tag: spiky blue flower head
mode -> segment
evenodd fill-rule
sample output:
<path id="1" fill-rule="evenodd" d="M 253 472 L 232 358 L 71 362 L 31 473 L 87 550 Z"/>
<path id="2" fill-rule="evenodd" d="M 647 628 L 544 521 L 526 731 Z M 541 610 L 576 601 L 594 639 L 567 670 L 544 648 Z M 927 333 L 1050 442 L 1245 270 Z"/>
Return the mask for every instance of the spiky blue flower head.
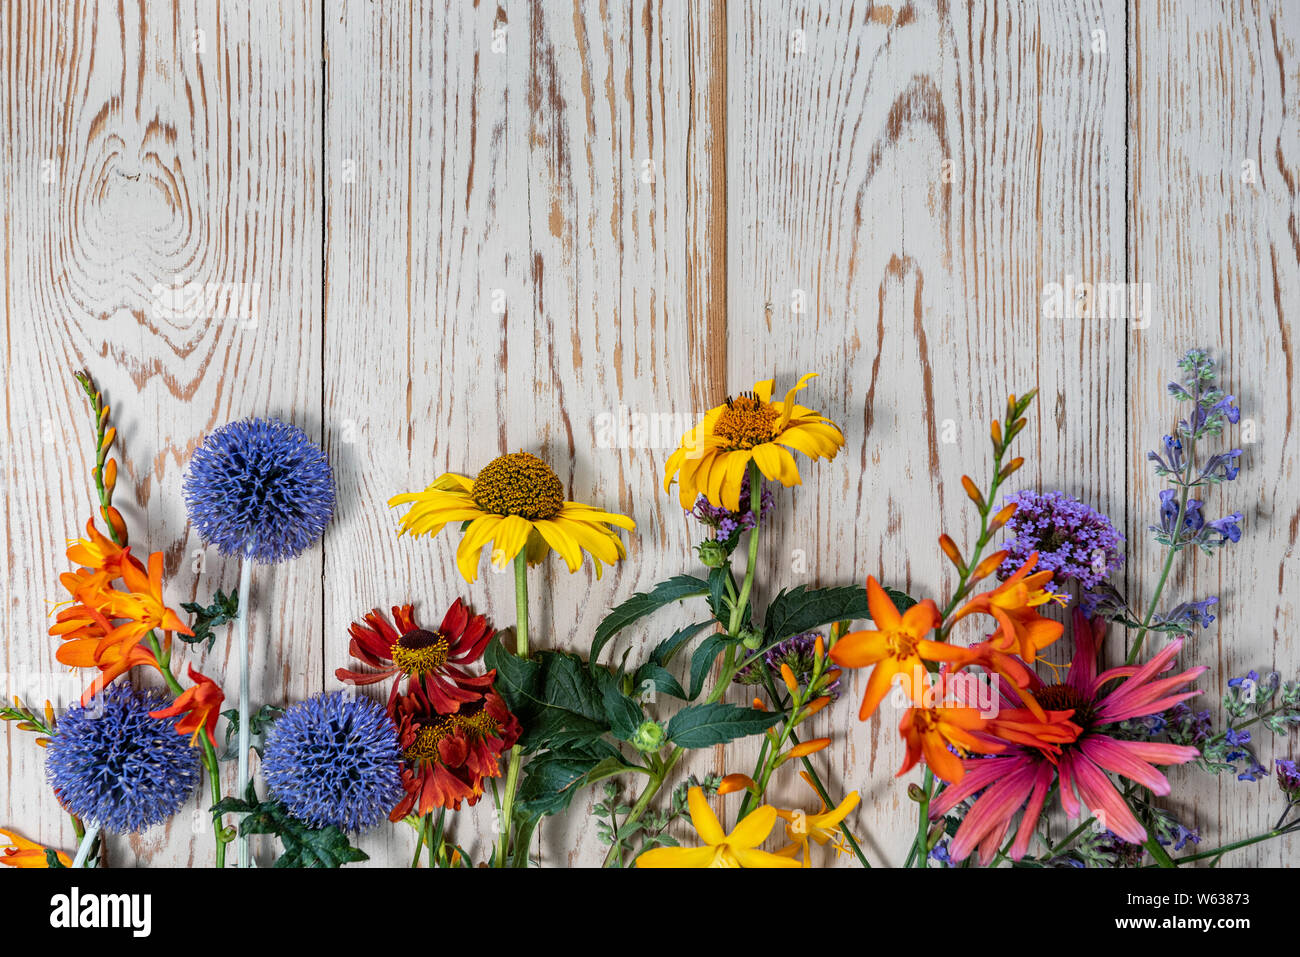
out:
<path id="1" fill-rule="evenodd" d="M 260 563 L 271 563 L 293 558 L 317 542 L 334 512 L 335 494 L 333 475 L 326 454 L 300 429 L 283 421 L 254 419 L 232 422 L 212 432 L 193 455 L 182 486 L 190 519 L 205 542 L 216 546 L 223 555 L 247 556 Z"/>
<path id="2" fill-rule="evenodd" d="M 200 779 L 199 751 L 189 744 L 189 736 L 176 731 L 177 717 L 158 719 L 148 714 L 173 704 L 169 697 L 159 692 L 135 689 L 121 683 L 109 687 L 85 706 L 74 706 L 59 722 L 46 754 L 46 776 L 66 810 L 113 833 L 138 832 L 169 819 L 186 803 Z"/>
<path id="3" fill-rule="evenodd" d="M 396 727 L 381 706 L 369 699 L 341 692 L 321 693 L 290 707 L 273 725 L 266 742 L 263 772 L 273 795 L 284 804 L 293 816 L 314 828 L 333 825 L 348 831 L 363 831 L 382 821 L 404 793 L 401 781 L 401 751 Z"/>

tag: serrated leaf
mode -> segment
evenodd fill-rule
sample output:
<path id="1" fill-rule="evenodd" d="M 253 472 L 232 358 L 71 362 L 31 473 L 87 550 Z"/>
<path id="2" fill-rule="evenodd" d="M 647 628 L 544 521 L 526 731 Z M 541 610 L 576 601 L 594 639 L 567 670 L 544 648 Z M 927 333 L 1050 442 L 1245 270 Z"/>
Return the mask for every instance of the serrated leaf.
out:
<path id="1" fill-rule="evenodd" d="M 593 667 L 606 644 L 621 630 L 642 617 L 668 604 L 688 598 L 709 594 L 709 586 L 707 582 L 692 576 L 680 575 L 659 583 L 648 593 L 636 593 L 610 611 L 597 627 L 590 650 L 589 661 Z"/>
<path id="2" fill-rule="evenodd" d="M 692 701 L 699 696 L 709 672 L 718 654 L 733 640 L 720 633 L 709 636 L 700 644 L 692 655 L 690 671 L 690 684 L 687 699 Z"/>
<path id="3" fill-rule="evenodd" d="M 217 590 L 210 604 L 205 607 L 196 602 L 182 602 L 181 607 L 193 616 L 190 627 L 194 634 L 188 636 L 177 631 L 173 633 L 175 637 L 184 642 L 195 645 L 206 642 L 206 650 L 211 650 L 216 639 L 214 628 L 233 622 L 239 617 L 239 598 L 237 588 L 227 596 L 222 590 Z"/>
<path id="4" fill-rule="evenodd" d="M 644 713 L 638 703 L 622 693 L 616 682 L 612 682 L 606 685 L 603 696 L 604 712 L 614 735 L 623 740 L 630 740 L 645 719 Z"/>
<path id="5" fill-rule="evenodd" d="M 638 670 L 634 676 L 635 689 L 639 695 L 652 695 L 651 700 L 660 693 L 681 699 L 686 699 L 687 695 L 674 675 L 665 668 L 651 661 L 646 663 Z"/>
<path id="6" fill-rule="evenodd" d="M 714 621 L 702 621 L 685 627 L 679 630 L 655 647 L 650 656 L 650 662 L 666 667 L 681 647 L 684 644 L 706 627 L 713 625 Z"/>
<path id="7" fill-rule="evenodd" d="M 706 703 L 685 708 L 678 712 L 668 723 L 667 732 L 668 739 L 681 747 L 690 749 L 707 747 L 761 732 L 781 720 L 783 714 L 719 703 L 711 704 Z"/>

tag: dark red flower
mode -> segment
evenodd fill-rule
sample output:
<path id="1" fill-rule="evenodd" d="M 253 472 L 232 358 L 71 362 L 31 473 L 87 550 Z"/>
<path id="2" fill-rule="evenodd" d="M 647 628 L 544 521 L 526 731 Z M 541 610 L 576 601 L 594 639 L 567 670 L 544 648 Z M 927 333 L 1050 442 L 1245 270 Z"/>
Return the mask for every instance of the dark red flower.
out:
<path id="1" fill-rule="evenodd" d="M 496 692 L 489 689 L 477 702 L 463 704 L 457 712 L 445 715 L 427 713 L 413 694 L 399 697 L 395 709 L 405 764 L 401 780 L 407 793 L 390 814 L 390 820 L 399 821 L 411 814 L 422 816 L 437 808 L 458 809 L 463 801 L 472 807 L 483 793 L 482 779 L 501 775 L 499 757 L 517 742 L 521 729 L 519 723 Z"/>
<path id="2" fill-rule="evenodd" d="M 482 615 L 471 616 L 459 597 L 449 609 L 437 631 L 428 631 L 417 625 L 410 604 L 391 608 L 396 627 L 390 624 L 377 609 L 366 615 L 363 623 L 355 622 L 350 627 L 350 652 L 355 657 L 380 671 L 374 672 L 357 672 L 341 668 L 335 672 L 339 680 L 360 685 L 375 683 L 394 677 L 387 708 L 393 713 L 403 675 L 407 678 L 407 693 L 414 696 L 421 710 L 447 714 L 456 712 L 462 705 L 477 700 L 493 683 L 495 672 L 474 676 L 462 668 L 480 659 L 494 633 Z"/>

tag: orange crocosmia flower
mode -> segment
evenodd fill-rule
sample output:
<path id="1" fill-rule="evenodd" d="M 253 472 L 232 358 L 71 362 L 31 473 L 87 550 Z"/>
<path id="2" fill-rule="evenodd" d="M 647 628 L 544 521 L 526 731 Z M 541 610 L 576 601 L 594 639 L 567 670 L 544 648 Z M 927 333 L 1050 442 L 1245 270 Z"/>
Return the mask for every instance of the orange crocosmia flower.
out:
<path id="1" fill-rule="evenodd" d="M 46 847 L 26 839 L 14 832 L 0 828 L 0 835 L 4 840 L 0 845 L 0 864 L 21 868 L 48 868 Z M 57 851 L 57 858 L 64 867 L 71 867 L 72 861 L 63 851 Z"/>
<path id="2" fill-rule="evenodd" d="M 1041 650 L 1058 639 L 1064 631 L 1064 624 L 1040 616 L 1035 608 L 1052 601 L 1060 601 L 1061 597 L 1045 590 L 1043 586 L 1053 577 L 1051 570 L 1029 574 L 1039 558 L 1035 551 L 1013 575 L 994 589 L 976 596 L 952 616 L 954 622 L 970 614 L 981 613 L 991 615 L 998 623 L 998 628 L 990 639 L 993 647 L 1005 652 L 1014 652 L 1031 665 Z"/>
<path id="3" fill-rule="evenodd" d="M 852 668 L 875 666 L 867 684 L 859 714 L 860 720 L 867 720 L 876 709 L 898 675 L 902 675 L 911 699 L 920 703 L 926 690 L 926 680 L 915 681 L 913 675 L 924 675 L 926 661 L 960 661 L 969 656 L 967 650 L 923 638 L 943 620 L 933 600 L 926 599 L 900 614 L 889 596 L 872 576 L 866 582 L 869 609 L 877 630 L 851 632 L 843 636 L 830 650 L 830 657 L 839 667 Z"/>
<path id="4" fill-rule="evenodd" d="M 985 731 L 989 722 L 976 708 L 961 707 L 912 708 L 907 711 L 898 728 L 906 744 L 906 758 L 897 776 L 903 775 L 918 763 L 922 756 L 935 775 L 951 783 L 960 781 L 964 773 L 960 757 L 970 752 L 995 753 L 1004 750 L 1005 745 L 980 732 Z M 962 754 L 956 755 L 947 749 L 950 744 Z"/>
<path id="5" fill-rule="evenodd" d="M 1075 714 L 1073 710 L 1056 710 L 1043 712 L 1041 717 L 1026 708 L 1004 708 L 989 721 L 984 730 L 993 737 L 1011 743 L 1039 749 L 1048 757 L 1061 751 L 1060 745 L 1074 742 L 1082 732 L 1082 727 L 1069 719 Z"/>
<path id="6" fill-rule="evenodd" d="M 110 683 L 133 668 L 142 665 L 161 669 L 152 652 L 136 643 L 127 645 L 113 644 L 100 651 L 100 642 L 92 638 L 68 640 L 57 649 L 56 658 L 62 663 L 77 668 L 99 668 L 100 672 L 80 698 L 83 707 Z"/>
<path id="7" fill-rule="evenodd" d="M 100 571 L 111 572 L 114 578 L 118 577 L 118 569 L 124 560 L 134 561 L 129 555 L 129 549 L 119 545 L 98 531 L 92 520 L 88 520 L 86 527 L 86 539 L 73 539 L 68 542 L 67 557 L 76 565 Z"/>
<path id="8" fill-rule="evenodd" d="M 138 631 L 140 636 L 154 629 L 192 635 L 191 631 L 174 611 L 165 605 L 162 594 L 163 555 L 160 551 L 150 554 L 147 574 L 137 563 L 128 561 L 121 563 L 121 577 L 126 591 L 111 590 L 104 592 L 105 601 L 101 608 L 107 617 L 115 619 L 128 619 L 130 630 Z"/>
<path id="9" fill-rule="evenodd" d="M 190 743 L 193 745 L 201 729 L 211 745 L 216 748 L 214 731 L 220 712 L 220 707 L 224 700 L 224 694 L 219 686 L 211 679 L 194 669 L 192 665 L 187 665 L 188 675 L 195 684 L 180 694 L 169 708 L 148 712 L 152 718 L 165 718 L 180 715 L 185 715 L 176 725 L 176 731 L 181 734 L 190 733 Z"/>

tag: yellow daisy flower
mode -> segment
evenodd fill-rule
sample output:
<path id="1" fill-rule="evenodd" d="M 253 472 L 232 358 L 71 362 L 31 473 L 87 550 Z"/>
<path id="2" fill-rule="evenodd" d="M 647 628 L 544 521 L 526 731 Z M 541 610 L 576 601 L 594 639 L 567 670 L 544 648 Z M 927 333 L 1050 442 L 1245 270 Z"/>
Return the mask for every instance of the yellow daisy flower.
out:
<path id="1" fill-rule="evenodd" d="M 530 566 L 541 562 L 552 548 L 561 555 L 571 573 L 580 569 L 584 550 L 592 556 L 598 579 L 603 571 L 602 563 L 612 564 L 626 556 L 625 546 L 612 526 L 633 530 L 636 524 L 630 518 L 564 499 L 563 483 L 544 461 L 524 451 L 497 457 L 472 478 L 452 473 L 444 474 L 423 491 L 398 494 L 389 500 L 390 507 L 413 503 L 400 522 L 400 534 L 435 535 L 451 522 L 467 522 L 456 557 L 458 567 L 465 580 L 475 582 L 482 549 L 491 543 L 491 561 L 502 570 L 523 550 Z"/>
<path id="2" fill-rule="evenodd" d="M 765 477 L 788 487 L 802 483 L 791 449 L 801 452 L 815 460 L 824 457 L 832 460 L 845 441 L 838 427 L 814 410 L 795 404 L 794 397 L 816 373 L 805 374 L 781 401 L 771 402 L 774 379 L 755 383 L 753 393 L 746 393 L 708 411 L 700 423 L 683 435 L 679 448 L 668 458 L 665 474 L 665 492 L 676 474 L 679 485 L 679 499 L 683 509 L 692 509 L 698 495 L 705 495 L 711 504 L 738 512 L 741 484 L 751 460 Z"/>
<path id="3" fill-rule="evenodd" d="M 798 868 L 800 863 L 790 858 L 758 849 L 770 834 L 777 821 L 777 809 L 768 805 L 760 806 L 738 823 L 730 834 L 725 833 L 718 819 L 706 801 L 701 788 L 692 786 L 687 795 L 692 824 L 705 845 L 701 847 L 657 847 L 644 852 L 636 859 L 636 866 L 642 868 L 695 868 L 712 867 L 735 868 Z"/>

